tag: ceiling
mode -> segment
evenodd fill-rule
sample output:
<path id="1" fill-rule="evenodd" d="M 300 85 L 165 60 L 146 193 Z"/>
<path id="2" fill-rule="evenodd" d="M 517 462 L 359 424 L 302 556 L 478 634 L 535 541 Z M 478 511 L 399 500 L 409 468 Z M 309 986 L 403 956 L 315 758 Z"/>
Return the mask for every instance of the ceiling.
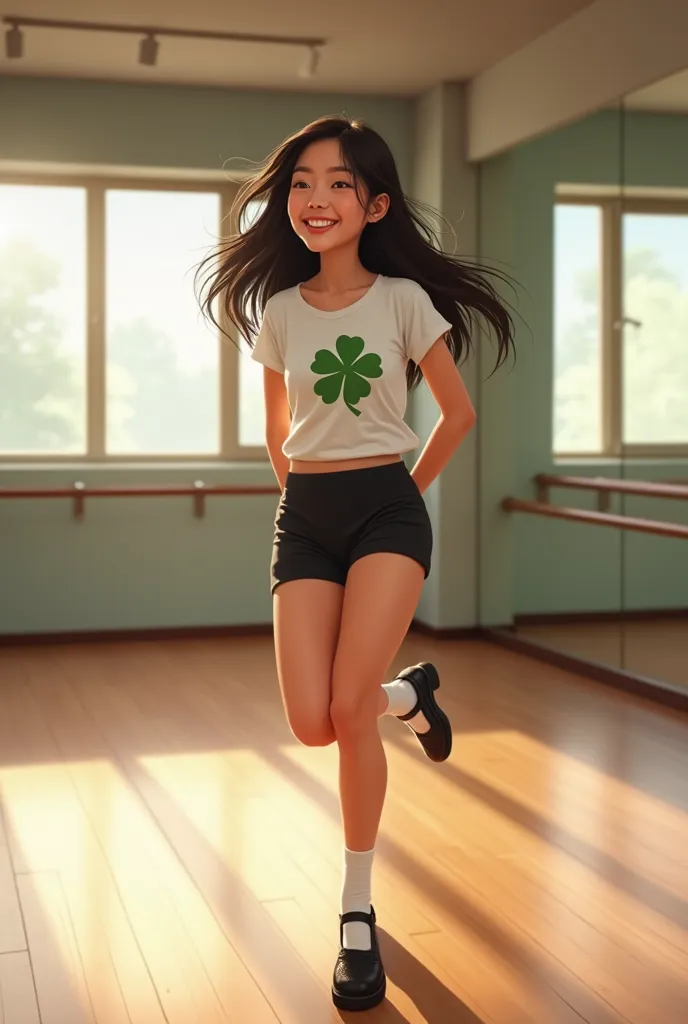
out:
<path id="1" fill-rule="evenodd" d="M 0 51 L 0 75 L 46 76 L 299 91 L 327 91 L 412 96 L 442 80 L 466 80 L 488 68 L 589 5 L 593 0 L 341 0 L 252 0 L 248 3 L 229 3 L 225 0 L 106 0 L 0 0 L 0 18 L 9 15 L 133 24 L 145 27 L 167 27 L 327 39 L 316 75 L 308 79 L 298 76 L 309 52 L 300 47 L 162 38 L 155 68 L 138 63 L 138 36 L 107 33 L 73 32 L 25 28 L 23 58 L 7 59 L 3 45 Z"/>
<path id="2" fill-rule="evenodd" d="M 627 96 L 624 101 L 627 108 L 652 112 L 677 113 L 688 114 L 688 68 Z"/>

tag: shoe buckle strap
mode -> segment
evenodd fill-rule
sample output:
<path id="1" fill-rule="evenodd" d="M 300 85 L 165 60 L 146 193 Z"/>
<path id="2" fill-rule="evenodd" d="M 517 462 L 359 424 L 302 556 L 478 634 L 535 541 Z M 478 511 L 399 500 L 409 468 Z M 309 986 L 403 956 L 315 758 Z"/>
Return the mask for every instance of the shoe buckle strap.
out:
<path id="1" fill-rule="evenodd" d="M 372 926 L 374 915 L 373 913 L 367 913 L 359 911 L 351 911 L 341 915 L 341 925 L 352 922 L 360 922 Z"/>
<path id="2" fill-rule="evenodd" d="M 419 698 L 413 709 L 408 713 L 404 715 L 397 716 L 399 720 L 404 721 L 408 721 L 415 717 L 418 712 L 422 710 L 422 704 Z"/>

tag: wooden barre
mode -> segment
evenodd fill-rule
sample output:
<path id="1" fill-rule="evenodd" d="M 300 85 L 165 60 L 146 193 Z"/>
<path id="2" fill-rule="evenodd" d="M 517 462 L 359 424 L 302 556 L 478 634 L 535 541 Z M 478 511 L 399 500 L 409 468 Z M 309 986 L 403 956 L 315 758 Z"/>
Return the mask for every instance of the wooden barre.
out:
<path id="1" fill-rule="evenodd" d="M 194 504 L 194 515 L 201 519 L 205 514 L 205 501 L 207 497 L 218 496 L 263 495 L 278 495 L 282 492 L 275 486 L 207 486 L 201 481 L 197 481 L 191 486 L 185 485 L 106 487 L 98 487 L 88 488 L 82 481 L 76 481 L 72 488 L 0 488 L 0 499 L 39 499 L 70 498 L 73 503 L 73 518 L 77 521 L 83 521 L 85 513 L 85 499 L 103 497 L 192 497 Z"/>
<path id="2" fill-rule="evenodd" d="M 502 508 L 506 511 L 517 511 L 597 525 L 613 527 L 651 534 L 688 539 L 688 526 L 606 513 L 563 507 L 537 501 L 527 501 L 507 496 L 502 502 Z"/>
<path id="3" fill-rule="evenodd" d="M 539 474 L 535 477 L 535 481 L 538 486 L 538 495 L 540 500 L 546 501 L 548 489 L 552 487 L 560 487 L 587 490 L 593 490 L 597 492 L 627 494 L 660 498 L 688 499 L 688 485 L 673 483 L 655 483 L 647 481 L 622 480 L 600 477 L 587 477 L 561 476 L 549 474 Z"/>

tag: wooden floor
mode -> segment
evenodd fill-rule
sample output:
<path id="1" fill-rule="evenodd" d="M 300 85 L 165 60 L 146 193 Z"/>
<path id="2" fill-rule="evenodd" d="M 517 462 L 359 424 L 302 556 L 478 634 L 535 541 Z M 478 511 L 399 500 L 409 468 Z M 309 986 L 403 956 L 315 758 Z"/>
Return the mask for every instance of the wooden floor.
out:
<path id="1" fill-rule="evenodd" d="M 330 981 L 338 946 L 337 918 L 341 860 L 336 747 L 309 750 L 296 744 L 283 719 L 268 638 L 0 650 L 0 1023 L 5 1024 L 276 1024 L 319 1024 L 341 1019 L 331 1002 Z M 433 766 L 404 725 L 387 717 L 382 724 L 390 766 L 390 784 L 374 873 L 374 896 L 389 987 L 387 1002 L 364 1016 L 371 1022 L 449 1024 L 683 1024 L 688 1018 L 688 720 L 490 645 L 411 638 L 393 667 L 430 657 L 442 671 L 444 702 L 455 724 L 455 749 L 448 764 Z"/>

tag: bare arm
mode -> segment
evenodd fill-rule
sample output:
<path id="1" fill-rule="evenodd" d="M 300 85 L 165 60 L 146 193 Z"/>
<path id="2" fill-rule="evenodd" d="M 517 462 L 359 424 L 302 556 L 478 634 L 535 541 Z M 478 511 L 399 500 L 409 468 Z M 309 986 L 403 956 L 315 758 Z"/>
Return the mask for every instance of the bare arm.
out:
<path id="1" fill-rule="evenodd" d="M 444 339 L 440 338 L 431 348 L 420 364 L 425 380 L 440 409 L 440 417 L 412 470 L 411 474 L 421 493 L 427 489 L 449 461 L 454 452 L 475 422 L 476 415 L 466 388 Z"/>
<path id="2" fill-rule="evenodd" d="M 288 435 L 291 424 L 291 414 L 288 401 L 284 375 L 264 366 L 264 394 L 266 418 L 266 444 L 270 460 L 281 489 L 284 490 L 289 464 L 289 460 L 283 453 L 281 449 Z"/>

